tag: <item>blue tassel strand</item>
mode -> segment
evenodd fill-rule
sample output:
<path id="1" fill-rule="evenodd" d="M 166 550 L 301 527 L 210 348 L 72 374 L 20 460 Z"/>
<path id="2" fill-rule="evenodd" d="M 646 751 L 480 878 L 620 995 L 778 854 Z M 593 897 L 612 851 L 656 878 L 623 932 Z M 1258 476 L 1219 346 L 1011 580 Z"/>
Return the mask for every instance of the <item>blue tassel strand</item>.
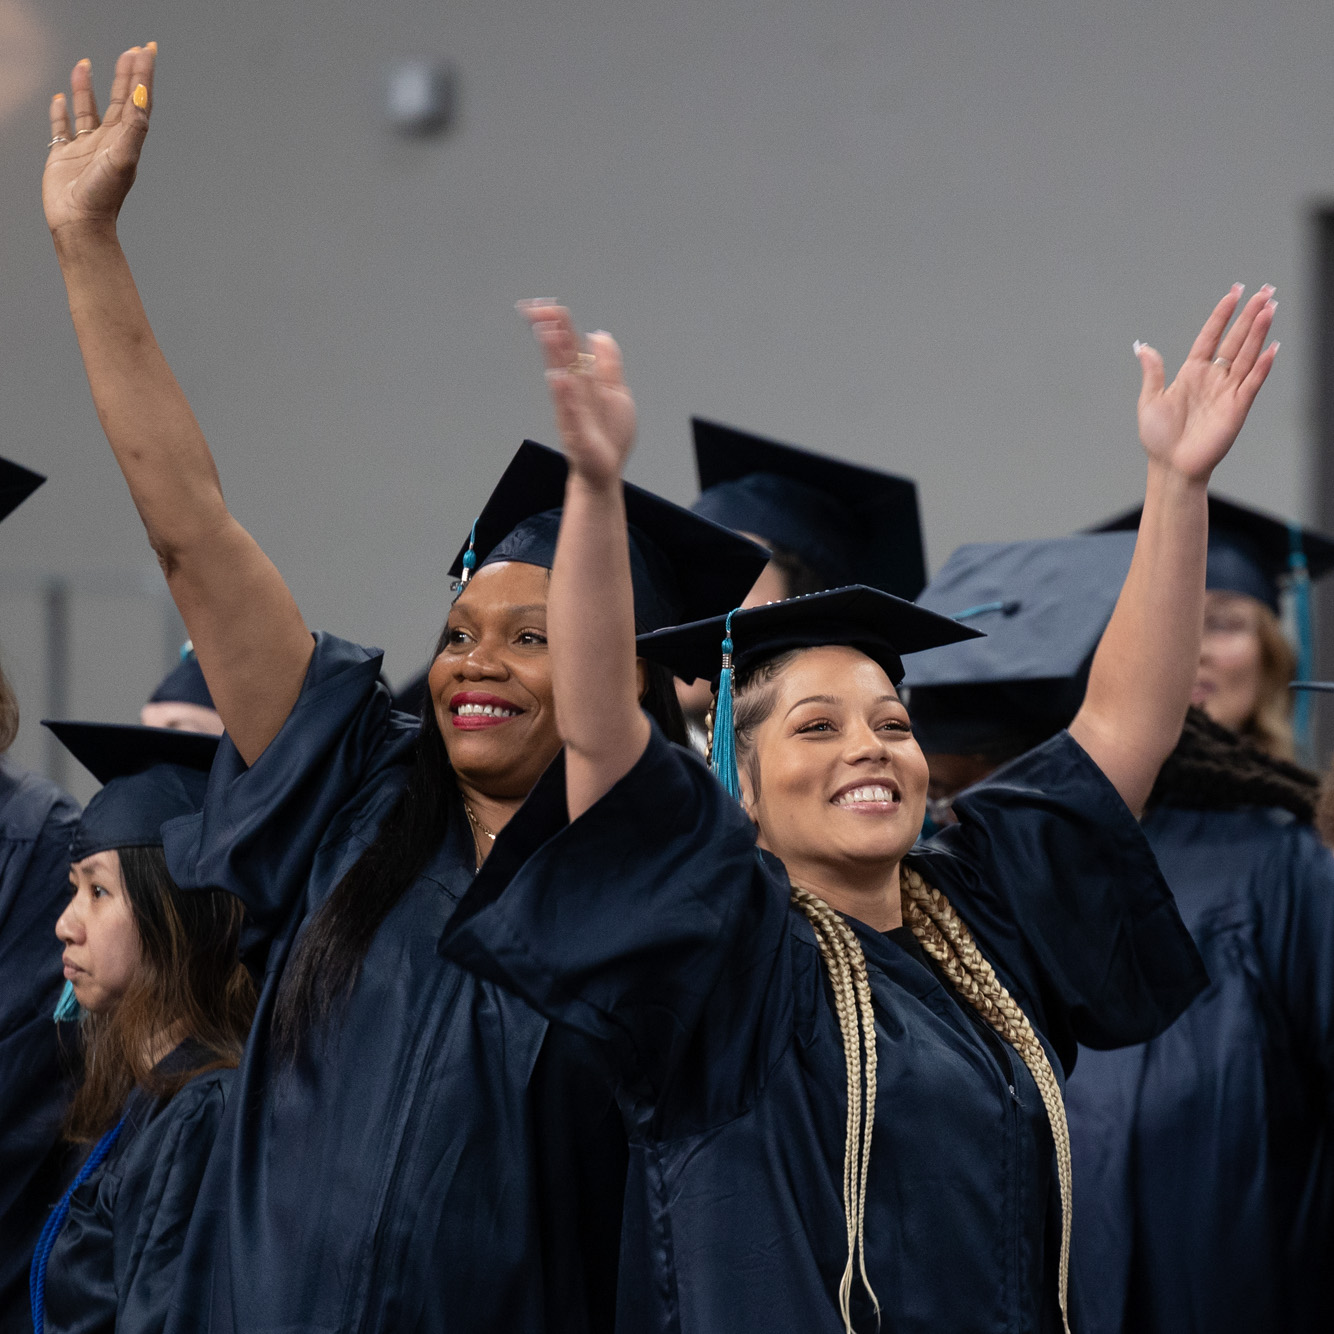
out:
<path id="1" fill-rule="evenodd" d="M 49 1257 L 60 1232 L 68 1218 L 72 1195 L 101 1165 L 118 1139 L 124 1124 L 124 1117 L 98 1141 L 67 1191 L 49 1216 L 36 1246 L 29 1273 L 30 1307 L 34 1334 L 44 1334 L 45 1279 Z"/>
<path id="2" fill-rule="evenodd" d="M 82 1009 L 78 1001 L 71 981 L 67 980 L 52 1017 L 55 1022 L 69 1022 L 79 1020 L 82 1015 Z"/>
<path id="3" fill-rule="evenodd" d="M 728 794 L 739 801 L 742 795 L 736 761 L 735 738 L 733 711 L 733 669 L 732 665 L 733 643 L 731 636 L 732 613 L 728 614 L 725 627 L 725 637 L 722 643 L 722 669 L 715 712 L 711 761 L 711 768 Z"/>
<path id="4" fill-rule="evenodd" d="M 1287 590 L 1297 652 L 1296 679 L 1309 681 L 1314 675 L 1314 650 L 1309 571 L 1302 544 L 1302 530 L 1299 524 L 1289 522 L 1289 581 Z M 1295 695 L 1293 717 L 1294 736 L 1299 759 L 1308 765 L 1312 763 L 1313 749 L 1311 732 L 1312 700 L 1308 691 L 1297 691 Z"/>
<path id="5" fill-rule="evenodd" d="M 476 555 L 475 551 L 477 518 L 471 527 L 468 547 L 462 559 L 462 571 L 460 579 L 455 582 L 453 586 L 456 602 L 458 597 L 466 587 L 476 568 Z"/>

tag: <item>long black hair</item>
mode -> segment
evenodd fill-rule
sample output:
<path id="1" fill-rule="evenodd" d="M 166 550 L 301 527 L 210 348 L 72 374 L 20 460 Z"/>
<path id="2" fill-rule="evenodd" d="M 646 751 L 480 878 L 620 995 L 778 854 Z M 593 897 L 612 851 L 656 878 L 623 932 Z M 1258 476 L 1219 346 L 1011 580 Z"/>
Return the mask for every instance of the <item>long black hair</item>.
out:
<path id="1" fill-rule="evenodd" d="M 443 838 L 457 786 L 428 686 L 421 705 L 420 728 L 405 785 L 370 844 L 307 923 L 283 976 L 273 1018 L 274 1043 L 289 1057 L 294 1056 L 306 1031 L 328 1019 L 338 1001 L 352 989 L 372 940 L 385 918 L 416 880 Z M 645 660 L 646 686 L 640 702 L 670 741 L 686 745 L 686 728 L 669 670 Z M 444 650 L 449 629 L 448 620 L 438 639 L 432 661 Z"/>
<path id="2" fill-rule="evenodd" d="M 107 1013 L 87 1014 L 81 1022 L 83 1076 L 66 1119 L 65 1136 L 76 1142 L 96 1139 L 118 1120 L 129 1092 L 136 1086 L 168 1099 L 201 1070 L 238 1066 L 255 1007 L 255 987 L 238 954 L 245 911 L 239 900 L 218 888 L 186 892 L 175 886 L 161 846 L 132 846 L 118 849 L 121 872 L 140 946 L 139 966 L 128 990 Z M 152 1066 L 154 1039 L 175 1029 L 201 1049 L 191 1068 L 164 1072 Z"/>

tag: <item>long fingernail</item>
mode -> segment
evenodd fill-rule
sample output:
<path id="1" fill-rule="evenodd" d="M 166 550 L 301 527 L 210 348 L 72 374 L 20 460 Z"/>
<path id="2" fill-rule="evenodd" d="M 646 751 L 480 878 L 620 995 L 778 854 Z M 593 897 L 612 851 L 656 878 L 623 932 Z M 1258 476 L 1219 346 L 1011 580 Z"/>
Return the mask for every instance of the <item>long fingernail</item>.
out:
<path id="1" fill-rule="evenodd" d="M 145 49 L 151 51 L 156 54 L 159 46 L 155 40 L 148 43 Z"/>
<path id="2" fill-rule="evenodd" d="M 132 100 L 134 105 L 140 109 L 146 109 L 148 102 L 148 91 L 145 84 L 140 83 L 133 89 Z"/>
<path id="3" fill-rule="evenodd" d="M 1239 295 L 1245 291 L 1245 285 L 1241 283 L 1233 283 L 1231 291 Z"/>
<path id="4" fill-rule="evenodd" d="M 1145 344 L 1140 340 L 1136 339 L 1133 343 L 1133 351 L 1136 356 L 1138 356 Z"/>
<path id="5" fill-rule="evenodd" d="M 1276 354 L 1281 344 L 1276 341 L 1272 345 L 1272 354 Z"/>
<path id="6" fill-rule="evenodd" d="M 1266 308 L 1268 310 L 1272 313 L 1277 308 L 1277 301 L 1271 298 L 1267 303 Z"/>
<path id="7" fill-rule="evenodd" d="M 531 298 L 527 299 L 522 299 L 516 302 L 516 309 L 521 311 L 531 309 L 552 306 L 556 304 L 553 299 L 543 298 Z"/>

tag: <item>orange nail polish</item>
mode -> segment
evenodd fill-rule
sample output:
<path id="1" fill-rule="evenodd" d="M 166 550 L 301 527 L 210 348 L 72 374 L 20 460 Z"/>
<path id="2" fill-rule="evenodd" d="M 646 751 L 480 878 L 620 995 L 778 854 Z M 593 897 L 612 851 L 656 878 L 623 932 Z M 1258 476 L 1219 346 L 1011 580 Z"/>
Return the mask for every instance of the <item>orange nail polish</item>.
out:
<path id="1" fill-rule="evenodd" d="M 157 41 L 151 41 L 146 45 L 146 49 L 156 54 L 158 47 Z"/>
<path id="2" fill-rule="evenodd" d="M 140 109 L 146 109 L 148 102 L 148 91 L 145 84 L 140 83 L 133 89 L 132 100 L 134 105 Z"/>
<path id="3" fill-rule="evenodd" d="M 83 58 L 76 63 L 80 66 L 90 68 L 91 66 L 91 60 L 88 58 Z"/>

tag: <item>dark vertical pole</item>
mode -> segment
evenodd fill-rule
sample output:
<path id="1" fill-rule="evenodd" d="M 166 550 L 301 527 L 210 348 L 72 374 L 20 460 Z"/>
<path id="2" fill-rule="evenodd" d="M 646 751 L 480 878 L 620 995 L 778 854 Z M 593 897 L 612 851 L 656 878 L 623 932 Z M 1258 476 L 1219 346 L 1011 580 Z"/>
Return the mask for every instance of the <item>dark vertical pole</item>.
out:
<path id="1" fill-rule="evenodd" d="M 1318 204 L 1313 211 L 1314 271 L 1313 361 L 1311 365 L 1313 392 L 1313 466 L 1311 474 L 1316 500 L 1315 522 L 1322 531 L 1334 531 L 1334 204 Z M 1334 671 L 1334 580 L 1325 579 L 1313 586 L 1316 629 L 1316 676 Z M 1317 761 L 1323 765 L 1334 749 L 1334 709 L 1319 700 L 1315 702 L 1315 750 Z"/>
<path id="2" fill-rule="evenodd" d="M 47 685 L 46 696 L 46 716 L 59 719 L 69 716 L 70 656 L 70 587 L 64 579 L 56 577 L 46 583 L 43 596 L 45 625 Z M 54 735 L 48 734 L 46 744 L 47 754 L 46 773 L 51 780 L 62 786 L 66 783 L 68 753 Z"/>

